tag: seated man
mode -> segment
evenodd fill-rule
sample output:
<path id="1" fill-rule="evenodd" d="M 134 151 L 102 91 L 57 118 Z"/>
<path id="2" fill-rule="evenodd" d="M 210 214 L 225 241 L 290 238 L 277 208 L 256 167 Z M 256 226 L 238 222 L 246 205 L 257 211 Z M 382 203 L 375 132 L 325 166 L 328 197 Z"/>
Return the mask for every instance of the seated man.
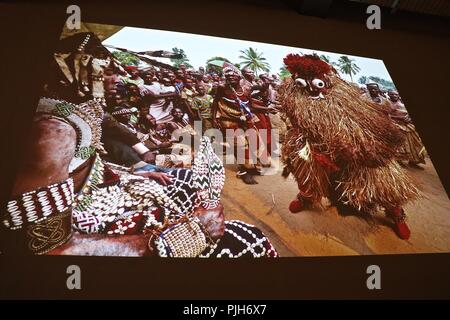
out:
<path id="1" fill-rule="evenodd" d="M 158 154 L 156 157 L 156 162 L 163 167 L 182 167 L 190 165 L 191 159 L 187 157 L 173 152 L 174 145 L 179 151 L 181 146 L 177 144 L 180 139 L 176 139 L 172 134 L 169 125 L 164 123 L 157 124 L 156 119 L 148 112 L 148 108 L 143 108 L 140 112 L 139 122 L 137 136 L 148 148 Z"/>
<path id="2" fill-rule="evenodd" d="M 131 120 L 133 115 L 137 120 L 137 109 L 133 108 L 129 109 L 130 108 L 120 107 L 116 107 L 112 112 L 111 114 L 120 124 L 136 134 L 137 132 L 137 128 L 134 122 Z"/>
<path id="3" fill-rule="evenodd" d="M 167 127 L 170 132 L 172 132 L 179 129 L 188 132 L 192 134 L 196 134 L 195 133 L 186 116 L 182 109 L 178 108 L 174 108 L 171 113 L 173 120 L 167 123 Z"/>
<path id="4" fill-rule="evenodd" d="M 106 112 L 101 123 L 102 135 L 101 140 L 103 143 L 106 153 L 102 155 L 102 157 L 117 164 L 124 165 L 130 167 L 134 170 L 140 171 L 145 170 L 156 170 L 154 164 L 156 155 L 139 140 L 134 130 L 121 123 L 110 114 Z"/>
<path id="5" fill-rule="evenodd" d="M 143 101 L 143 106 L 148 106 L 150 114 L 156 119 L 158 123 L 165 123 L 172 120 L 171 111 L 173 108 L 173 100 L 179 96 L 174 87 L 168 78 L 163 78 L 161 83 L 155 82 L 150 82 L 153 80 L 147 76 L 146 81 L 148 82 L 140 87 Z"/>
<path id="6" fill-rule="evenodd" d="M 157 139 L 157 135 L 156 131 L 158 125 L 155 118 L 149 113 L 149 107 L 145 107 L 140 110 L 139 119 L 137 127 L 137 136 L 149 149 L 157 151 L 161 149 L 169 148 L 172 144 L 172 142 L 163 142 Z"/>

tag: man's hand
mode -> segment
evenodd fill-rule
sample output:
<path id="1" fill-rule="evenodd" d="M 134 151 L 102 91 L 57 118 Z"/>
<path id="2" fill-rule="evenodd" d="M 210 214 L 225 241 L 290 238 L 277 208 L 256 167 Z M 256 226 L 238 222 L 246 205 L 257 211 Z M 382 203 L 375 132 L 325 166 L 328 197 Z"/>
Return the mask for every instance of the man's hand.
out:
<path id="1" fill-rule="evenodd" d="M 212 209 L 206 209 L 200 206 L 194 210 L 194 215 L 198 217 L 200 221 L 207 231 L 212 239 L 216 240 L 220 238 L 224 235 L 225 229 L 225 221 L 223 211 L 223 207 L 220 203 L 216 208 Z"/>
<path id="2" fill-rule="evenodd" d="M 156 157 L 156 153 L 149 151 L 141 155 L 140 156 L 143 161 L 148 163 L 155 164 Z"/>
<path id="3" fill-rule="evenodd" d="M 272 114 L 275 114 L 279 112 L 279 110 L 271 106 L 270 105 L 267 109 L 268 112 Z"/>
<path id="4" fill-rule="evenodd" d="M 170 148 L 172 146 L 172 142 L 162 142 L 162 143 L 158 145 L 158 147 L 163 148 Z"/>
<path id="5" fill-rule="evenodd" d="M 167 173 L 161 172 L 138 172 L 133 174 L 138 175 L 139 175 L 156 181 L 161 184 L 165 186 L 172 183 L 172 180 L 173 176 Z"/>

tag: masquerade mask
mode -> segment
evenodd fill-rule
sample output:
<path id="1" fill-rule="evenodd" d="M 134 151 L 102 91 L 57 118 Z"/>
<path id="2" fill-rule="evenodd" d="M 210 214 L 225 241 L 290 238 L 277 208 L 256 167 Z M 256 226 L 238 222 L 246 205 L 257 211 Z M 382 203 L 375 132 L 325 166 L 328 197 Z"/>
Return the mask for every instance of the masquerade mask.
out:
<path id="1" fill-rule="evenodd" d="M 289 70 L 296 85 L 304 90 L 311 98 L 315 99 L 324 98 L 324 95 L 331 86 L 329 76 L 334 70 L 330 65 L 315 55 L 306 55 L 302 56 L 298 54 L 290 54 L 284 58 L 284 62 L 288 70 Z"/>

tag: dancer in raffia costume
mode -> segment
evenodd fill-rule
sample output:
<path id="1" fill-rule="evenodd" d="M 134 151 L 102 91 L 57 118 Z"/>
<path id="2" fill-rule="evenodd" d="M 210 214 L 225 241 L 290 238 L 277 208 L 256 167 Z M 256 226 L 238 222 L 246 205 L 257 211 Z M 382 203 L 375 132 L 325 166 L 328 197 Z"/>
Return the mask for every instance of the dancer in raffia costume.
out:
<path id="1" fill-rule="evenodd" d="M 2 252 L 19 254 L 136 255 L 155 255 L 163 257 L 275 257 L 277 253 L 270 242 L 259 229 L 240 221 L 224 221 L 220 193 L 224 184 L 225 172 L 223 165 L 213 151 L 208 138 L 203 138 L 191 169 L 173 169 L 168 172 L 133 172 L 132 168 L 122 167 L 102 160 L 101 124 L 104 119 L 102 86 L 88 85 L 97 79 L 89 79 L 83 68 L 93 68 L 91 64 L 98 50 L 104 49 L 93 33 L 75 35 L 64 41 L 56 58 L 65 57 L 57 61 L 65 77 L 49 72 L 54 81 L 46 84 L 45 96 L 39 100 L 36 115 L 31 125 L 31 135 L 29 141 L 24 145 L 26 157 L 19 163 L 19 172 L 1 221 L 1 228 L 4 238 Z M 77 40 L 81 35 L 81 42 L 78 47 Z"/>
<path id="2" fill-rule="evenodd" d="M 323 197 L 328 197 L 335 206 L 347 206 L 361 212 L 369 213 L 379 209 L 384 208 L 386 214 L 393 219 L 395 232 L 402 239 L 409 239 L 410 231 L 405 220 L 403 205 L 419 196 L 419 191 L 413 182 L 395 160 L 397 150 L 402 143 L 402 135 L 387 115 L 376 105 L 361 98 L 359 91 L 339 77 L 334 68 L 314 55 L 289 54 L 283 61 L 292 75 L 280 88 L 280 100 L 283 105 L 282 109 L 293 126 L 288 132 L 282 147 L 283 161 L 285 165 L 283 176 L 292 174 L 298 183 L 299 191 L 297 198 L 291 202 L 289 209 L 292 213 L 299 212 L 306 207 L 320 204 Z"/>

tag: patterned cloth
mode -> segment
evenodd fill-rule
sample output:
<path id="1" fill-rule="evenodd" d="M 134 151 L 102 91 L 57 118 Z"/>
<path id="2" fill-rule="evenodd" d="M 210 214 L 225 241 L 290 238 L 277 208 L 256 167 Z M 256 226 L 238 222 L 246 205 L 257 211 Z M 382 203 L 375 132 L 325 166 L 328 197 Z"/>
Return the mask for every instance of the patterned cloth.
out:
<path id="1" fill-rule="evenodd" d="M 194 162 L 192 170 L 182 169 L 175 169 L 169 172 L 173 177 L 171 185 L 163 186 L 149 179 L 131 174 L 127 168 L 103 162 L 98 156 L 95 160 L 85 187 L 78 196 L 73 211 L 73 228 L 81 233 L 102 233 L 112 235 L 124 235 L 139 234 L 149 230 L 162 227 L 165 217 L 170 221 L 175 222 L 186 215 L 191 216 L 196 207 L 214 208 L 218 205 L 225 178 L 225 174 L 223 165 L 212 149 L 208 138 L 204 137 Z M 270 242 L 259 229 L 240 221 L 228 221 L 225 225 L 225 234 L 218 242 L 209 244 L 200 257 L 240 257 L 244 256 L 263 257 L 276 257 L 277 253 Z"/>
<path id="2" fill-rule="evenodd" d="M 278 257 L 278 253 L 270 242 L 259 229 L 252 225 L 236 220 L 232 220 L 225 223 L 225 234 L 217 243 L 204 251 L 199 257 L 214 257 L 219 258 L 223 257 L 230 258 L 251 257 L 255 258 L 262 257 Z"/>
<path id="3" fill-rule="evenodd" d="M 192 100 L 192 109 L 198 111 L 201 118 L 202 119 L 211 119 L 212 117 L 211 106 L 213 101 L 213 97 L 208 94 L 203 95 L 205 96 L 195 96 Z"/>

